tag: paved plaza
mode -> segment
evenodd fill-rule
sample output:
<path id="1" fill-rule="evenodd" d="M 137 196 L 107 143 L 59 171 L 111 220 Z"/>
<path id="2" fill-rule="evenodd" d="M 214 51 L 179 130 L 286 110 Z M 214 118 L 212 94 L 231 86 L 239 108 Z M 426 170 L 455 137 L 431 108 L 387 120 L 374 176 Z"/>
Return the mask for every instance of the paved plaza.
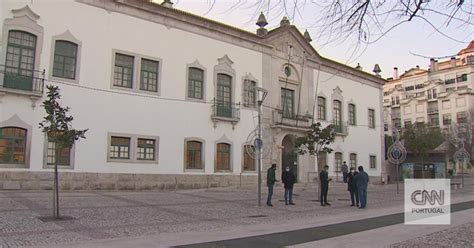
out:
<path id="1" fill-rule="evenodd" d="M 299 184 L 295 190 L 295 206 L 284 206 L 282 186 L 275 191 L 274 207 L 257 207 L 256 188 L 221 188 L 205 190 L 179 191 L 147 191 L 139 192 L 125 191 L 61 192 L 61 215 L 70 216 L 75 219 L 43 223 L 38 217 L 52 215 L 52 191 L 0 191 L 0 247 L 23 247 L 27 246 L 60 247 L 148 247 L 185 245 L 284 232 L 384 216 L 403 212 L 403 188 L 397 196 L 395 185 L 370 185 L 368 198 L 369 202 L 367 209 L 362 210 L 351 207 L 345 183 L 332 183 L 329 192 L 330 207 L 321 207 L 317 201 L 317 188 L 313 185 Z M 465 188 L 452 190 L 452 203 L 457 204 L 474 200 L 474 182 L 472 177 L 467 177 Z M 474 220 L 468 218 L 462 224 L 455 226 L 444 226 L 442 231 L 447 235 L 459 232 L 470 238 L 461 242 L 473 244 L 472 227 Z M 398 240 L 393 242 L 394 247 L 407 247 L 414 242 L 424 243 L 436 239 L 427 232 L 426 236 Z M 467 209 L 474 207 L 471 201 Z M 261 197 L 264 204 L 266 194 Z"/>

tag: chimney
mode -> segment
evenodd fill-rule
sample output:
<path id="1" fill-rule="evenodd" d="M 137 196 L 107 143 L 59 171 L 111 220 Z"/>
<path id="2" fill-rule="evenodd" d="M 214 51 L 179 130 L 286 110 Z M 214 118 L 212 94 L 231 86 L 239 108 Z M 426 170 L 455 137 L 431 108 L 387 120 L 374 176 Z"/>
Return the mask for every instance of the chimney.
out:
<path id="1" fill-rule="evenodd" d="M 439 66 L 438 64 L 438 60 L 436 60 L 434 61 L 435 71 L 438 71 L 439 69 L 438 65 Z"/>
<path id="2" fill-rule="evenodd" d="M 431 72 L 437 71 L 436 70 L 436 63 L 434 58 L 431 58 L 430 61 L 430 68 Z"/>
<path id="3" fill-rule="evenodd" d="M 456 67 L 456 58 L 455 57 L 451 57 L 450 63 L 451 61 L 451 67 Z"/>
<path id="4" fill-rule="evenodd" d="M 173 4 L 171 1 L 172 0 L 165 0 L 160 4 L 165 7 L 172 8 Z"/>
<path id="5" fill-rule="evenodd" d="M 398 72 L 398 68 L 396 67 L 394 67 L 393 78 L 394 80 L 398 80 L 399 78 Z"/>

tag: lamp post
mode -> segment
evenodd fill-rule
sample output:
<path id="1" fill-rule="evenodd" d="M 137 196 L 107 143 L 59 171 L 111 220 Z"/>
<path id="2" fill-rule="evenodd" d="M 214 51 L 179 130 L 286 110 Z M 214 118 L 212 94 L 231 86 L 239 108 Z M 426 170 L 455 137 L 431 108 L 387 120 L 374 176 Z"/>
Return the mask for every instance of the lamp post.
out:
<path id="1" fill-rule="evenodd" d="M 262 179 L 261 175 L 262 159 L 262 147 L 263 149 L 262 132 L 261 118 L 262 106 L 263 102 L 269 92 L 265 89 L 260 87 L 254 87 L 255 90 L 258 98 L 257 102 L 258 106 L 258 127 L 257 138 L 255 141 L 255 146 L 258 154 L 257 159 L 258 181 L 258 185 L 257 189 L 258 193 L 258 205 L 260 208 L 261 204 L 261 185 Z"/>
<path id="2" fill-rule="evenodd" d="M 394 142 L 389 148 L 387 152 L 387 154 L 388 160 L 392 163 L 396 165 L 396 176 L 397 190 L 397 194 L 399 194 L 399 166 L 406 158 L 407 152 L 400 140 L 400 134 L 398 130 L 399 129 L 394 128 L 393 131 Z"/>

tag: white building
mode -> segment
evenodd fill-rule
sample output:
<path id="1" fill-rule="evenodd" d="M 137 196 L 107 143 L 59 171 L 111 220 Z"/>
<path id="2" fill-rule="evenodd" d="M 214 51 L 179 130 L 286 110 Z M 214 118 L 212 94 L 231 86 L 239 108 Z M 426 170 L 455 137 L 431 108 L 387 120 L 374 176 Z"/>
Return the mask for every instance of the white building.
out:
<path id="1" fill-rule="evenodd" d="M 261 86 L 270 91 L 264 105 L 265 145 L 271 147 L 264 164 L 264 170 L 276 162 L 280 171 L 283 160 L 288 158 L 295 137 L 303 135 L 311 123 L 314 112 L 325 125 L 334 119 L 339 127 L 334 153 L 327 156 L 326 163 L 331 166 L 331 173 L 335 172 L 334 164 L 346 160 L 366 167 L 370 177 L 380 177 L 383 171 L 382 87 L 383 79 L 321 57 L 309 43 L 309 34 L 302 35 L 296 28 L 283 20 L 280 27 L 266 32 L 264 19 L 260 18 L 258 35 L 175 9 L 169 4 L 162 5 L 146 1 L 100 1 L 88 0 L 66 1 L 20 1 L 0 1 L 1 40 L 0 47 L 0 164 L 1 188 L 20 188 L 29 189 L 50 188 L 55 149 L 37 126 L 45 114 L 41 104 L 45 96 L 45 86 L 49 84 L 60 86 L 63 105 L 70 106 L 75 128 L 82 129 L 89 128 L 85 139 L 60 153 L 61 188 L 66 189 L 134 189 L 219 186 L 255 182 L 255 160 L 246 152 L 247 138 L 256 127 L 256 94 L 249 85 Z M 296 167 L 299 181 L 306 181 L 310 172 L 317 171 L 316 161 L 308 156 L 296 156 Z M 317 92 L 320 106 L 314 101 Z"/>
<path id="2" fill-rule="evenodd" d="M 474 109 L 474 39 L 467 47 L 459 52 L 457 56 L 445 61 L 439 62 L 431 58 L 429 69 L 422 69 L 418 66 L 407 71 L 399 76 L 397 68 L 394 68 L 394 74 L 392 79 L 383 87 L 384 95 L 384 115 L 387 131 L 394 127 L 399 129 L 408 124 L 417 123 L 426 123 L 435 127 L 445 128 L 455 125 L 459 126 L 460 131 L 470 136 L 467 138 L 472 140 Z"/>

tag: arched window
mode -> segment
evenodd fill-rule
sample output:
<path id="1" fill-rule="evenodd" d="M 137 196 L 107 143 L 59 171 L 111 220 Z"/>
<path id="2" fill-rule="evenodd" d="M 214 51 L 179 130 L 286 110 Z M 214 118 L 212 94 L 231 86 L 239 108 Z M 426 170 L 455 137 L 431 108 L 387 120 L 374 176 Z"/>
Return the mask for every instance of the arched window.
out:
<path id="1" fill-rule="evenodd" d="M 53 77 L 58 77 L 70 79 L 76 79 L 76 69 L 78 45 L 72 42 L 67 41 L 63 40 L 57 40 L 55 43 L 54 57 L 53 72 Z"/>
<path id="2" fill-rule="evenodd" d="M 35 61 L 35 57 L 37 37 L 34 35 L 23 31 L 11 30 L 8 34 L 8 39 L 5 66 L 5 70 L 4 87 L 23 90 L 33 90 L 33 77 Z"/>
<path id="3" fill-rule="evenodd" d="M 25 164 L 26 152 L 26 148 L 27 130 L 22 128 L 14 127 L 4 127 L 0 129 L 0 163 L 9 164 Z"/>
<path id="4" fill-rule="evenodd" d="M 231 148 L 230 144 L 224 143 L 219 143 L 217 144 L 216 155 L 216 170 L 219 171 L 227 171 L 231 170 L 231 152 L 230 148 Z"/>
<path id="5" fill-rule="evenodd" d="M 335 155 L 335 166 L 336 166 L 335 170 L 336 172 L 340 172 L 341 171 L 342 161 L 343 154 L 340 152 L 336 152 Z"/>
<path id="6" fill-rule="evenodd" d="M 257 85 L 255 81 L 247 79 L 245 80 L 244 81 L 244 106 L 247 107 L 256 107 L 256 88 L 255 90 L 256 85 Z"/>
<path id="7" fill-rule="evenodd" d="M 199 99 L 203 99 L 204 76 L 204 71 L 201 69 L 193 67 L 189 67 L 188 78 L 188 97 L 190 98 Z"/>
<path id="8" fill-rule="evenodd" d="M 194 141 L 187 141 L 186 144 L 186 158 L 185 169 L 203 169 L 202 146 L 202 142 L 193 140 Z"/>

